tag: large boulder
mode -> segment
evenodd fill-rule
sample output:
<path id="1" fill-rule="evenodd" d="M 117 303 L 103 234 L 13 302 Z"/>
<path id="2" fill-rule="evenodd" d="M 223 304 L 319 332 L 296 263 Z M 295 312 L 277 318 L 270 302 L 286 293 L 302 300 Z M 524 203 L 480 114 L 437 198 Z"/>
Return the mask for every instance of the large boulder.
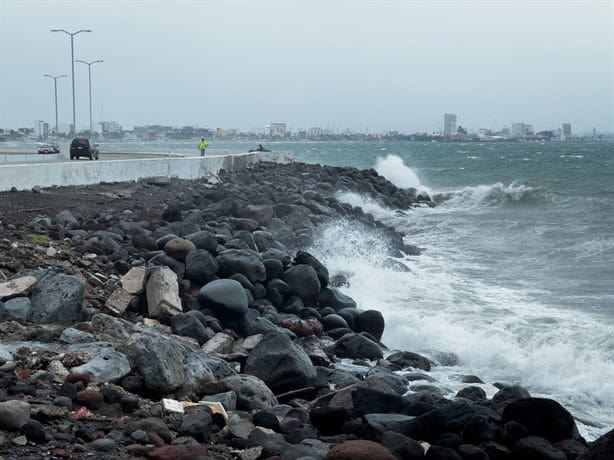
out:
<path id="1" fill-rule="evenodd" d="M 380 341 L 384 332 L 385 324 L 384 318 L 381 312 L 376 310 L 368 310 L 363 312 L 362 312 L 355 317 L 356 328 L 357 332 L 367 332 L 377 340 Z"/>
<path id="2" fill-rule="evenodd" d="M 162 393 L 169 393 L 180 387 L 185 382 L 184 358 L 181 347 L 175 342 L 160 335 L 135 334 L 126 345 L 126 353 L 132 366 L 141 376 L 146 387 L 151 390 Z"/>
<path id="3" fill-rule="evenodd" d="M 190 311 L 184 314 L 178 314 L 172 317 L 171 322 L 172 330 L 174 334 L 194 338 L 201 345 L 211 338 L 212 332 L 208 331 L 205 324 L 207 322 L 201 312 L 197 311 Z"/>
<path id="4" fill-rule="evenodd" d="M 397 351 L 389 355 L 386 359 L 390 362 L 398 366 L 402 369 L 404 369 L 409 367 L 421 369 L 426 371 L 430 371 L 432 363 L 432 361 L 427 358 L 416 353 L 411 352 L 407 351 Z"/>
<path id="5" fill-rule="evenodd" d="M 49 271 L 44 271 L 38 279 L 31 296 L 31 321 L 39 324 L 56 323 L 69 325 L 80 320 L 85 294 L 85 284 L 83 280 L 77 277 Z"/>
<path id="6" fill-rule="evenodd" d="M 382 351 L 378 344 L 358 333 L 350 333 L 345 335 L 336 341 L 333 347 L 334 354 L 341 358 L 362 359 L 368 359 L 372 360 L 377 359 L 381 359 L 383 355 Z"/>
<path id="7" fill-rule="evenodd" d="M 239 217 L 250 219 L 257 221 L 260 226 L 268 226 L 273 216 L 273 208 L 269 205 L 249 205 L 245 207 L 240 209 L 237 213 Z"/>
<path id="8" fill-rule="evenodd" d="M 150 317 L 155 318 L 165 315 L 174 315 L 182 312 L 182 307 L 176 275 L 174 271 L 167 267 L 160 267 L 150 275 L 146 285 L 146 292 L 148 312 Z"/>
<path id="9" fill-rule="evenodd" d="M 554 447 L 545 438 L 534 436 L 530 436 L 521 439 L 515 443 L 511 450 L 512 458 L 517 459 L 546 460 L 567 460 L 567 457 L 563 451 Z"/>
<path id="10" fill-rule="evenodd" d="M 296 265 L 302 264 L 306 264 L 311 266 L 316 272 L 322 289 L 327 287 L 329 282 L 329 273 L 327 268 L 315 257 L 309 253 L 305 251 L 298 251 L 295 257 L 294 261 Z"/>
<path id="11" fill-rule="evenodd" d="M 345 308 L 356 308 L 356 303 L 353 299 L 346 295 L 340 292 L 338 289 L 326 287 L 321 290 L 318 300 L 321 307 L 330 307 L 337 311 L 341 310 Z"/>
<path id="12" fill-rule="evenodd" d="M 321 289 L 321 287 L 316 270 L 312 266 L 305 264 L 300 264 L 292 267 L 284 272 L 284 281 L 289 285 L 292 292 L 303 300 L 306 305 L 315 305 Z"/>
<path id="13" fill-rule="evenodd" d="M 0 402 L 0 429 L 17 430 L 27 423 L 30 417 L 31 407 L 26 401 L 10 400 L 6 401 Z"/>
<path id="14" fill-rule="evenodd" d="M 218 263 L 211 253 L 202 249 L 196 249 L 188 254 L 185 260 L 185 278 L 196 283 L 203 284 L 212 279 L 218 271 Z"/>
<path id="15" fill-rule="evenodd" d="M 274 394 L 262 380 L 257 377 L 252 375 L 239 374 L 233 376 L 225 377 L 222 381 L 228 388 L 237 394 L 237 408 L 243 410 L 264 410 L 272 408 L 278 404 L 277 400 Z"/>
<path id="16" fill-rule="evenodd" d="M 594 441 L 590 446 L 587 452 L 580 456 L 577 460 L 610 460 L 614 458 L 614 430 L 611 430 Z"/>
<path id="17" fill-rule="evenodd" d="M 238 281 L 230 279 L 219 279 L 208 283 L 200 289 L 198 296 L 199 301 L 204 307 L 213 309 L 217 315 L 223 318 L 234 319 L 239 319 L 247 312 L 248 306 L 248 297 L 243 287 Z"/>
<path id="18" fill-rule="evenodd" d="M 218 244 L 217 239 L 213 233 L 205 230 L 203 230 L 187 235 L 185 238 L 189 240 L 195 245 L 197 249 L 202 249 L 211 252 L 215 252 Z"/>
<path id="19" fill-rule="evenodd" d="M 240 273 L 246 276 L 250 282 L 264 281 L 266 278 L 266 270 L 258 253 L 248 249 L 229 249 L 220 253 L 216 259 L 219 265 L 219 275 L 225 277 L 229 277 L 236 273 Z"/>
<path id="20" fill-rule="evenodd" d="M 521 424 L 528 429 L 531 434 L 542 437 L 551 442 L 554 442 L 566 439 L 577 439 L 579 435 L 573 416 L 563 407 L 557 402 L 553 400 L 544 398 L 526 398 L 524 399 L 519 399 L 508 404 L 503 411 L 503 418 L 504 422 L 515 421 Z"/>
<path id="21" fill-rule="evenodd" d="M 259 377 L 276 393 L 282 393 L 312 385 L 316 378 L 316 371 L 305 351 L 290 340 L 287 335 L 279 333 L 273 333 L 266 336 L 251 352 L 245 364 L 244 372 Z"/>

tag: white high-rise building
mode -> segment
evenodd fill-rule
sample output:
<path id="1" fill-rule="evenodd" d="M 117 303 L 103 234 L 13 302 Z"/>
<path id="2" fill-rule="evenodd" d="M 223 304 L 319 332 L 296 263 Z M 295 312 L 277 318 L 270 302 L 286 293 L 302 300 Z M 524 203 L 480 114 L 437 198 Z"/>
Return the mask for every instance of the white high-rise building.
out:
<path id="1" fill-rule="evenodd" d="M 446 113 L 445 115 L 444 113 L 444 134 L 445 136 L 449 136 L 457 132 L 457 118 L 456 114 L 450 114 Z"/>

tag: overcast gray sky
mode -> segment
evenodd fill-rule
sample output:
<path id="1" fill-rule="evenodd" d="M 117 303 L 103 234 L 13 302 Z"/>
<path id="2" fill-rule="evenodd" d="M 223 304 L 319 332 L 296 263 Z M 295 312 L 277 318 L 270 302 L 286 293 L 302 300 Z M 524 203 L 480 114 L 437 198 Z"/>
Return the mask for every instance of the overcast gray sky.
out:
<path id="1" fill-rule="evenodd" d="M 472 128 L 495 128 L 518 121 L 530 122 L 539 129 L 560 127 L 562 122 L 571 122 L 575 130 L 614 130 L 614 1 L 482 2 L 456 1 L 287 2 L 265 1 L 233 2 L 196 1 L 56 1 L 0 0 L 0 127 L 31 127 L 37 118 L 53 122 L 53 81 L 41 75 L 47 73 L 67 73 L 69 78 L 58 80 L 60 123 L 72 122 L 70 79 L 70 41 L 67 35 L 48 32 L 53 27 L 71 31 L 90 27 L 94 32 L 75 36 L 75 59 L 105 59 L 92 67 L 95 123 L 101 119 L 118 121 L 126 127 L 153 123 L 249 129 L 277 121 L 288 123 L 294 130 L 314 126 L 359 130 L 433 131 L 441 127 L 444 112 L 457 113 L 459 124 Z M 88 123 L 87 65 L 76 64 L 77 125 L 84 128 Z"/>

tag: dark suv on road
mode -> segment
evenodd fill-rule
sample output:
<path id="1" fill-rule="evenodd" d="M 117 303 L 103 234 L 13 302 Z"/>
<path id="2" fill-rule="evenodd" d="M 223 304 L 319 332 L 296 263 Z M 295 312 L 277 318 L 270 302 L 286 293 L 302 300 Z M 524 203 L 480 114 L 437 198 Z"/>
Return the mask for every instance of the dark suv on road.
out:
<path id="1" fill-rule="evenodd" d="M 89 139 L 85 138 L 76 138 L 71 142 L 70 149 L 70 160 L 77 159 L 81 157 L 86 157 L 92 160 L 98 160 L 99 155 L 99 151 L 96 144 L 91 145 Z"/>

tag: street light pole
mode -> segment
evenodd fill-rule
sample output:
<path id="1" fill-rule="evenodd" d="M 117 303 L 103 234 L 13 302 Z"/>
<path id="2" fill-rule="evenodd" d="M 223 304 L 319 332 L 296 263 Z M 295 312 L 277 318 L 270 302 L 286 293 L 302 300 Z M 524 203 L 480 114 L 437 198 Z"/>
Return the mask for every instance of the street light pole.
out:
<path id="1" fill-rule="evenodd" d="M 101 63 L 104 61 L 102 60 L 97 60 L 89 62 L 82 60 L 76 60 L 76 62 L 84 63 L 84 64 L 88 65 L 89 83 L 89 104 L 90 126 L 90 135 L 91 137 L 93 132 L 92 115 L 92 96 L 91 73 L 91 66 L 96 63 Z"/>
<path id="2" fill-rule="evenodd" d="M 54 80 L 55 106 L 55 129 L 56 137 L 59 137 L 58 122 L 58 109 L 57 88 L 57 79 L 68 76 L 63 74 L 55 76 L 47 74 L 44 74 L 43 76 L 51 78 Z"/>
<path id="3" fill-rule="evenodd" d="M 70 36 L 71 40 L 71 56 L 72 78 L 72 91 L 73 113 L 73 133 L 76 134 L 76 120 L 75 97 L 75 89 L 74 66 L 74 36 L 82 32 L 91 32 L 91 29 L 82 29 L 72 33 L 67 31 L 63 29 L 51 29 L 51 32 L 62 32 Z"/>

